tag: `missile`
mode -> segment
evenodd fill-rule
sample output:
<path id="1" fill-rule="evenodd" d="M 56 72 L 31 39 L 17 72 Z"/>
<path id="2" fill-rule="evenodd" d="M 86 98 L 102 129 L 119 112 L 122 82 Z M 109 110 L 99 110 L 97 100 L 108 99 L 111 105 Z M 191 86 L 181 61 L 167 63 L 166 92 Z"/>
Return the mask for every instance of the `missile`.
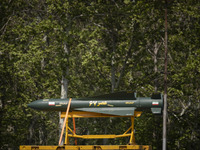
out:
<path id="1" fill-rule="evenodd" d="M 133 116 L 135 111 L 144 111 L 149 110 L 154 114 L 162 114 L 163 104 L 163 98 L 161 94 L 154 94 L 153 93 L 151 97 L 136 97 L 136 94 L 133 92 L 120 92 L 116 93 L 108 94 L 92 97 L 86 98 L 72 98 L 70 107 L 70 111 L 80 111 L 98 113 L 113 115 L 124 116 Z M 68 105 L 69 99 L 41 99 L 32 102 L 27 106 L 34 109 L 44 111 L 66 111 Z"/>

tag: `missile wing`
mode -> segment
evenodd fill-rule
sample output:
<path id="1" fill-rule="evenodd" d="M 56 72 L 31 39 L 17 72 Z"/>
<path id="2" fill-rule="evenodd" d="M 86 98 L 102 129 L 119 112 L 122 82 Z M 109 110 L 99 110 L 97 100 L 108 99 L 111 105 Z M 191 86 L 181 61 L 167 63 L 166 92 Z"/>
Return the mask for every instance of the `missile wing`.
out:
<path id="1" fill-rule="evenodd" d="M 103 95 L 86 98 L 73 98 L 71 102 L 70 111 L 79 111 L 90 112 L 106 114 L 112 115 L 123 116 L 133 116 L 136 109 L 138 111 L 151 110 L 153 114 L 160 114 L 162 113 L 163 105 L 163 99 L 161 94 L 153 94 L 152 97 L 137 97 L 136 99 L 136 94 L 133 92 L 119 92 L 117 93 L 107 94 Z M 69 99 L 41 99 L 33 102 L 27 105 L 30 107 L 37 110 L 48 111 L 66 111 Z"/>
<path id="2" fill-rule="evenodd" d="M 103 107 L 101 108 L 89 108 L 91 109 L 85 108 L 78 108 L 74 110 L 78 111 L 82 111 L 89 112 L 99 113 L 112 115 L 125 116 L 133 116 L 134 114 L 134 112 L 136 108 L 134 107 L 121 107 L 111 108 Z"/>

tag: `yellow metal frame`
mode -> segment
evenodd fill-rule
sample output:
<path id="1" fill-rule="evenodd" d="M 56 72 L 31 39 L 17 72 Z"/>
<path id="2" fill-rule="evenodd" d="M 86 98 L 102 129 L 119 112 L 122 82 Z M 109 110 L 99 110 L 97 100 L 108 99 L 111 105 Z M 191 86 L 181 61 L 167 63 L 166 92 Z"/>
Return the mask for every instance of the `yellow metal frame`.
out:
<path id="1" fill-rule="evenodd" d="M 77 138 L 88 139 L 105 139 L 110 138 L 114 139 L 115 138 L 126 137 L 130 136 L 130 140 L 129 144 L 131 145 L 135 145 L 136 143 L 135 144 L 134 127 L 134 118 L 140 116 L 142 112 L 140 111 L 135 111 L 135 112 L 134 116 L 131 116 L 131 125 L 129 129 L 127 131 L 120 135 L 111 134 L 107 135 L 78 135 L 75 133 L 73 131 L 69 126 L 68 123 L 68 118 L 82 118 L 105 117 L 128 117 L 126 116 L 121 116 L 109 115 L 97 113 L 88 112 L 72 111 L 73 112 L 69 112 L 66 122 L 66 128 L 65 133 L 66 131 L 65 138 L 65 145 L 69 145 L 69 137 Z M 64 112 L 61 113 L 61 118 L 65 118 L 66 117 L 66 113 Z M 69 135 L 69 130 L 72 133 L 70 134 Z M 131 131 L 131 133 L 127 133 L 130 131 Z"/>
<path id="2" fill-rule="evenodd" d="M 55 146 L 51 145 L 45 146 L 40 146 L 28 145 L 30 146 L 25 145 L 21 145 L 20 148 L 20 150 L 152 150 L 152 147 L 148 145 L 80 145 L 74 146 L 70 145 L 60 146 Z"/>

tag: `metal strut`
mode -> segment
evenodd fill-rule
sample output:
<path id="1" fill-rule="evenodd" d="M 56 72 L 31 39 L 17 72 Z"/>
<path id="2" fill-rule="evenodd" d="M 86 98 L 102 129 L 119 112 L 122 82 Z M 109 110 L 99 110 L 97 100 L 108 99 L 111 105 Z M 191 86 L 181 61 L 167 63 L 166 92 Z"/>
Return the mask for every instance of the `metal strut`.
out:
<path id="1" fill-rule="evenodd" d="M 64 131 L 65 125 L 67 125 L 66 127 L 67 129 L 68 124 L 68 115 L 71 103 L 72 98 L 70 98 L 69 101 L 68 106 L 66 112 L 65 119 L 63 124 L 62 131 L 60 137 L 59 144 L 58 145 L 62 144 L 61 143 Z M 68 132 L 68 129 L 65 131 Z M 68 134 L 67 132 L 66 137 Z M 66 140 L 66 139 L 65 138 L 65 140 Z"/>
<path id="2" fill-rule="evenodd" d="M 130 140 L 129 143 L 130 145 L 134 145 L 136 144 L 135 140 L 134 131 L 134 121 L 135 117 L 139 117 L 140 116 L 142 112 L 135 112 L 135 115 L 133 116 L 131 116 L 131 125 L 129 129 L 127 131 L 120 135 L 114 135 L 116 134 L 108 135 L 77 135 L 76 132 L 71 129 L 68 124 L 68 118 L 69 117 L 72 118 L 76 117 L 79 118 L 98 117 L 97 116 L 97 114 L 90 113 L 86 112 L 82 113 L 84 112 L 78 113 L 80 112 L 70 112 L 67 117 L 66 115 L 65 114 L 66 124 L 66 128 L 65 141 L 65 145 L 70 145 L 69 141 L 69 137 L 77 138 L 88 139 L 97 139 L 114 138 L 126 137 L 130 136 Z M 99 114 L 99 117 L 110 117 L 112 116 L 105 115 Z M 122 117 L 120 116 L 113 116 L 116 117 Z M 79 115 L 75 115 L 74 117 L 74 114 L 79 114 Z M 80 116 L 81 113 L 82 116 Z M 130 133 L 127 132 L 131 131 L 130 132 Z M 68 133 L 71 132 L 71 134 Z M 124 115 L 123 117 L 125 117 Z M 67 118 L 66 120 L 66 116 Z"/>

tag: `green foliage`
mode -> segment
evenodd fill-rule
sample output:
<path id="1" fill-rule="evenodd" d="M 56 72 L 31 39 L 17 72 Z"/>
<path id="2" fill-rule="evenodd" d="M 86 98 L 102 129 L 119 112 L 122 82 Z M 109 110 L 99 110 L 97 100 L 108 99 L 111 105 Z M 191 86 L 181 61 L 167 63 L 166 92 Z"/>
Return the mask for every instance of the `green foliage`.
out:
<path id="1" fill-rule="evenodd" d="M 20 0 L 16 1 L 2 1 L 1 5 L 0 24 L 0 102 L 1 122 L 0 149 L 18 149 L 19 145 L 30 144 L 57 145 L 59 135 L 58 130 L 58 113 L 50 112 L 38 112 L 27 108 L 27 104 L 35 100 L 43 98 L 53 98 L 60 97 L 60 90 L 62 75 L 69 81 L 68 92 L 69 97 L 83 97 L 90 96 L 118 91 L 133 90 L 137 92 L 138 96 L 148 96 L 155 92 L 163 92 L 164 48 L 164 1 L 147 1 L 137 0 L 105 1 L 101 0 L 95 1 L 61 1 L 43 0 L 25 1 Z M 200 5 L 199 1 L 181 1 L 175 0 L 168 3 L 168 61 L 168 149 L 200 149 L 200 132 L 199 128 L 200 102 L 199 88 L 200 82 L 200 35 L 200 14 L 199 9 Z M 141 117 L 136 119 L 135 126 L 136 144 L 150 144 L 155 149 L 161 149 L 162 129 L 162 118 L 144 112 Z M 114 118 L 110 119 L 95 118 L 91 119 L 76 119 L 77 133 L 94 134 L 122 134 L 130 125 L 130 119 L 124 118 Z M 128 144 L 128 138 L 109 140 L 107 144 Z M 78 142 L 84 144 L 102 144 L 103 140 L 79 140 Z M 69 74 L 65 72 L 69 67 Z"/>

